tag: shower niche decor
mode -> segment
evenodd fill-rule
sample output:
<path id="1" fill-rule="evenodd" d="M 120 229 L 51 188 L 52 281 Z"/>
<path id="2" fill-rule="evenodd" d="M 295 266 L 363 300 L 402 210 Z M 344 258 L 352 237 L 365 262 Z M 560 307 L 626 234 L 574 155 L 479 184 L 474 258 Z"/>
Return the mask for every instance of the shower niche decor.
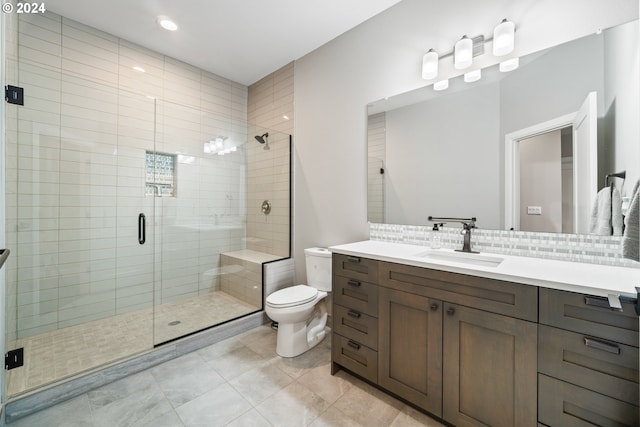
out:
<path id="1" fill-rule="evenodd" d="M 146 163 L 145 196 L 172 197 L 176 197 L 176 155 L 161 153 L 150 151 L 146 151 Z"/>

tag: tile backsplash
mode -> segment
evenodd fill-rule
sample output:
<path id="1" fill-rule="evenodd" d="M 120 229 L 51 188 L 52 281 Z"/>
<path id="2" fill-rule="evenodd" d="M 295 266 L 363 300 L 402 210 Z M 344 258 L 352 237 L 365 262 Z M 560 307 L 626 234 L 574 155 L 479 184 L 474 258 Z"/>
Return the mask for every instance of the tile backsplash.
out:
<path id="1" fill-rule="evenodd" d="M 621 248 L 621 237 L 615 236 L 603 236 L 534 232 L 476 229 L 472 230 L 472 248 L 477 251 L 509 255 L 522 256 L 606 265 L 640 268 L 640 263 L 623 258 Z M 431 233 L 439 233 L 442 248 L 457 249 L 462 247 L 463 237 L 460 233 L 462 227 L 444 227 L 439 231 L 433 232 L 431 226 L 398 225 L 370 223 L 369 234 L 371 240 L 393 242 L 423 246 L 430 246 Z"/>

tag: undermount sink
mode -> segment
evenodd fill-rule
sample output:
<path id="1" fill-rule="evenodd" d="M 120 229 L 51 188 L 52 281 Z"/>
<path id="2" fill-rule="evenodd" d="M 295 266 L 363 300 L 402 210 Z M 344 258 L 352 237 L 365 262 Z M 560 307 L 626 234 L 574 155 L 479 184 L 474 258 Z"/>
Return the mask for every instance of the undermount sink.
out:
<path id="1" fill-rule="evenodd" d="M 473 253 L 459 252 L 436 250 L 431 250 L 417 254 L 416 256 L 422 258 L 468 264 L 489 267 L 498 267 L 504 260 L 504 258 L 499 257 Z"/>

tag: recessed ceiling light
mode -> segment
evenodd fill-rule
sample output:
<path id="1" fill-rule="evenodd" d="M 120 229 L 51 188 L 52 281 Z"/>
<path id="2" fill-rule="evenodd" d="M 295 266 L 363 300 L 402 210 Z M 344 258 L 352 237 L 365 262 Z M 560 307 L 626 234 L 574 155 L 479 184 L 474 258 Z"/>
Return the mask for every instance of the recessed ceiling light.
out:
<path id="1" fill-rule="evenodd" d="M 160 26 L 165 29 L 171 31 L 176 31 L 178 28 L 177 24 L 171 20 L 171 19 L 166 16 L 158 16 L 157 21 Z"/>
<path id="2" fill-rule="evenodd" d="M 135 66 L 131 68 L 134 69 L 132 70 L 142 73 L 146 72 L 144 71 L 146 70 L 142 67 L 138 66 Z"/>

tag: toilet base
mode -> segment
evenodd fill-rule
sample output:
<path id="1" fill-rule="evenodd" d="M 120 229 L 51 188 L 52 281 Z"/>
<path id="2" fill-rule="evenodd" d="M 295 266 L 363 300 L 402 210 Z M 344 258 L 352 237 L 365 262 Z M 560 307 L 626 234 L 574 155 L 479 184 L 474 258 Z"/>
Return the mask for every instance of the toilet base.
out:
<path id="1" fill-rule="evenodd" d="M 309 320 L 293 323 L 279 323 L 278 326 L 276 352 L 279 356 L 288 358 L 297 356 L 313 348 L 321 342 L 326 336 L 325 328 L 327 320 L 327 316 L 326 301 L 322 301 L 317 305 L 313 314 Z"/>

